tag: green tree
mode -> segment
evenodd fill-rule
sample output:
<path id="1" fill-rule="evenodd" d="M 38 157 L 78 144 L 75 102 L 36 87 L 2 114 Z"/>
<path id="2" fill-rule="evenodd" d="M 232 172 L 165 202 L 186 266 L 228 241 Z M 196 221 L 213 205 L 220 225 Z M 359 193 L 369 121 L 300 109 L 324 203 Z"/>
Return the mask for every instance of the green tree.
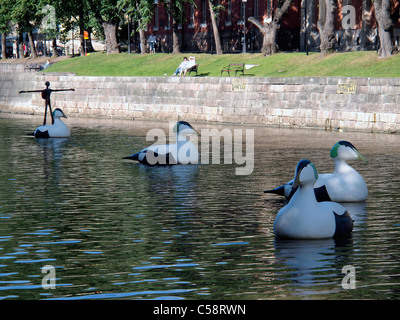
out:
<path id="1" fill-rule="evenodd" d="M 160 1 L 162 2 L 164 6 L 168 11 L 172 18 L 173 22 L 173 54 L 177 54 L 180 53 L 180 46 L 178 34 L 178 26 L 183 23 L 184 23 L 185 19 L 184 15 L 185 11 L 185 5 L 187 4 L 191 5 L 195 5 L 194 0 L 183 0 L 175 1 L 165 0 Z"/>
<path id="2" fill-rule="evenodd" d="M 145 43 L 144 30 L 147 24 L 151 22 L 154 14 L 154 0 L 119 0 L 119 6 L 125 10 L 132 19 L 138 23 L 138 29 L 140 37 L 142 51 L 141 54 L 145 53 Z M 194 0 L 178 0 L 174 1 L 170 0 L 160 0 L 159 3 L 163 5 L 170 15 L 173 21 L 173 53 L 180 53 L 180 47 L 178 33 L 178 26 L 184 22 L 185 4 L 194 4 Z"/>
<path id="3" fill-rule="evenodd" d="M 219 11 L 224 9 L 224 7 L 220 5 L 216 4 L 216 0 L 209 0 L 209 7 L 211 19 L 213 30 L 214 39 L 216 48 L 216 54 L 218 55 L 223 54 L 222 47 L 219 34 L 217 22 L 216 21 Z"/>
<path id="4" fill-rule="evenodd" d="M 117 33 L 119 25 L 121 21 L 121 16 L 123 15 L 118 4 L 119 0 L 88 0 L 89 5 L 91 10 L 99 25 L 102 28 L 105 39 L 105 42 L 107 54 L 120 53 L 121 48 L 118 39 L 118 35 Z"/>
<path id="5" fill-rule="evenodd" d="M 61 12 L 59 5 L 59 1 L 55 0 L 39 0 L 41 1 L 36 1 L 37 5 L 37 22 L 34 24 L 39 27 L 40 27 L 39 32 L 46 35 L 46 39 L 52 39 L 53 53 L 53 57 L 58 57 L 57 46 L 57 38 L 59 34 L 58 26 L 60 23 L 60 19 L 57 18 L 57 14 L 59 16 Z M 32 41 L 33 44 L 33 38 Z"/>
<path id="6" fill-rule="evenodd" d="M 144 29 L 145 29 L 147 24 L 151 21 L 153 15 L 154 9 L 154 0 L 119 0 L 118 5 L 120 9 L 125 11 L 132 19 L 133 21 L 137 22 L 138 27 L 136 31 L 139 31 L 140 40 L 141 54 L 145 53 L 146 40 L 145 39 Z"/>
<path id="7" fill-rule="evenodd" d="M 9 34 L 10 29 L 11 17 L 12 5 L 12 1 L 10 0 L 0 0 L 0 24 L 1 46 L 1 55 L 2 59 L 6 59 L 6 36 L 8 32 Z"/>
<path id="8" fill-rule="evenodd" d="M 179 54 L 180 52 L 180 46 L 178 34 L 178 26 L 183 22 L 184 8 L 184 2 L 182 1 L 163 1 L 164 6 L 168 11 L 170 15 L 172 18 L 172 53 L 175 54 Z"/>
<path id="9" fill-rule="evenodd" d="M 41 12 L 41 7 L 40 3 L 36 0 L 17 0 L 13 2 L 11 17 L 12 21 L 17 25 L 18 32 L 19 50 L 19 58 L 23 58 L 24 51 L 23 48 L 23 33 L 27 32 L 30 46 L 33 57 L 36 57 L 36 50 L 33 39 L 32 32 L 40 23 L 43 16 Z"/>
<path id="10" fill-rule="evenodd" d="M 47 38 L 53 39 L 53 48 L 56 49 L 57 45 L 56 41 L 59 36 L 66 33 L 71 30 L 72 21 L 74 21 L 74 15 L 78 6 L 79 2 L 75 0 L 71 0 L 67 1 L 63 0 L 39 0 L 40 11 L 43 16 L 40 27 L 40 33 L 45 34 Z M 58 56 L 57 50 L 53 50 L 53 56 Z M 61 32 L 58 25 L 63 25 L 62 32 Z M 46 24 L 45 22 L 49 22 Z"/>
<path id="11" fill-rule="evenodd" d="M 86 0 L 46 0 L 55 7 L 57 24 L 61 24 L 63 27 L 63 31 L 65 34 L 72 30 L 75 32 L 77 26 L 79 30 L 80 44 L 79 50 L 81 55 L 85 54 L 84 46 L 85 48 L 84 31 L 89 31 L 89 40 L 86 40 L 86 48 L 88 52 L 94 51 L 91 42 L 91 35 L 94 30 L 98 31 L 101 38 L 104 38 L 103 30 L 101 26 L 94 16 L 93 12 L 91 9 L 91 3 Z"/>
<path id="12" fill-rule="evenodd" d="M 145 29 L 147 24 L 151 21 L 154 11 L 154 1 L 150 0 L 136 0 L 137 4 L 136 6 L 137 10 L 135 15 L 134 16 L 134 20 L 138 22 L 138 26 L 140 38 L 141 55 L 146 53 L 145 47 L 146 49 L 146 42 L 144 30 Z"/>

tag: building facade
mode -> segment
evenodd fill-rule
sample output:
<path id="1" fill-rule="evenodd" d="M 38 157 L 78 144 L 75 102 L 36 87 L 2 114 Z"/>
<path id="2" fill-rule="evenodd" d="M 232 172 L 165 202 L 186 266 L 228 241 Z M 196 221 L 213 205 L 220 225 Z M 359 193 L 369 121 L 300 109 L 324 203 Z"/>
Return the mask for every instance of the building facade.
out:
<path id="1" fill-rule="evenodd" d="M 243 52 L 243 45 L 244 19 L 246 32 L 246 52 L 260 52 L 262 45 L 262 36 L 257 27 L 247 20 L 251 15 L 263 24 L 267 23 L 274 18 L 278 4 L 278 0 L 219 0 L 218 3 L 225 8 L 218 12 L 217 21 L 219 32 L 224 53 Z M 335 31 L 337 43 L 336 48 L 339 51 L 366 50 L 376 50 L 379 45 L 373 0 L 338 0 L 335 15 Z M 319 51 L 319 33 L 317 28 L 319 5 L 319 0 L 293 0 L 289 9 L 282 18 L 277 38 L 277 43 L 280 51 Z M 182 51 L 215 53 L 215 47 L 208 0 L 195 0 L 196 5 L 186 4 L 184 23 L 179 25 L 178 32 Z M 154 32 L 158 39 L 158 52 L 172 52 L 172 19 L 162 4 L 155 0 L 155 10 L 152 22 L 148 25 L 146 35 Z M 394 44 L 399 47 L 400 29 L 399 18 L 400 0 L 391 0 L 391 17 L 394 23 L 393 34 Z"/>

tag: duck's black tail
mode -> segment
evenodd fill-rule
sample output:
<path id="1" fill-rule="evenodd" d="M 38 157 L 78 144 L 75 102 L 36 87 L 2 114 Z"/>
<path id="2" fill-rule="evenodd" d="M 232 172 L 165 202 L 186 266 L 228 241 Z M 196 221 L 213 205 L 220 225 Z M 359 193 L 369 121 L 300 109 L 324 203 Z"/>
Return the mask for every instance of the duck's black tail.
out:
<path id="1" fill-rule="evenodd" d="M 334 237 L 336 237 L 346 236 L 352 233 L 353 227 L 354 222 L 351 217 L 347 211 L 345 211 L 345 213 L 341 215 L 339 215 L 334 212 L 336 227 L 334 235 Z"/>
<path id="2" fill-rule="evenodd" d="M 285 192 L 285 186 L 283 185 L 281 186 L 280 186 L 276 188 L 269 190 L 264 190 L 264 193 L 271 193 L 283 196 L 285 196 L 284 190 Z"/>
<path id="3" fill-rule="evenodd" d="M 47 130 L 43 132 L 39 130 L 35 130 L 33 134 L 35 138 L 50 138 L 50 136 L 48 130 Z"/>
<path id="4" fill-rule="evenodd" d="M 269 190 L 265 190 L 264 193 L 271 193 L 283 196 L 288 200 L 290 200 L 292 196 L 293 196 L 297 189 L 297 186 L 296 188 L 292 188 L 292 183 L 290 182 L 286 184 L 285 184 L 274 189 Z"/>
<path id="5" fill-rule="evenodd" d="M 139 161 L 139 157 L 138 159 L 139 153 L 134 153 L 136 154 L 133 154 L 129 156 L 123 157 L 123 159 L 127 159 Z"/>

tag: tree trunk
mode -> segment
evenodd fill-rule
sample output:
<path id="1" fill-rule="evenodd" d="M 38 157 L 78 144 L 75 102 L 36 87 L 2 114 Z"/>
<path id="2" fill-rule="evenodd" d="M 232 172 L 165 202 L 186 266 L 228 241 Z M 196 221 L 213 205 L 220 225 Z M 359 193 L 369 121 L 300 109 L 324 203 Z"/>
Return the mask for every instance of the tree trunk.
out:
<path id="1" fill-rule="evenodd" d="M 91 28 L 89 31 L 88 29 L 89 39 L 86 40 L 86 50 L 87 54 L 89 52 L 93 52 L 95 51 L 93 46 L 92 43 L 91 34 L 92 36 Z"/>
<path id="2" fill-rule="evenodd" d="M 80 56 L 81 56 L 85 55 L 85 51 L 84 34 L 84 13 L 83 2 L 80 1 L 79 4 L 79 20 L 80 44 L 79 50 Z"/>
<path id="3" fill-rule="evenodd" d="M 263 54 L 271 55 L 277 53 L 278 49 L 278 44 L 277 46 L 276 40 L 277 34 L 280 27 L 281 26 L 274 23 L 268 28 L 267 27 L 267 32 L 264 34 L 263 45 L 264 48 L 264 40 L 266 46 L 264 50 L 266 53 Z"/>
<path id="4" fill-rule="evenodd" d="M 375 0 L 374 2 L 375 10 L 375 14 L 378 25 L 378 32 L 380 43 L 380 47 L 378 51 L 379 57 L 383 58 L 391 56 L 393 52 L 393 35 L 392 37 L 393 29 L 393 22 L 390 17 L 390 0 Z"/>
<path id="5" fill-rule="evenodd" d="M 274 54 L 278 51 L 278 47 L 276 43 L 276 39 L 277 33 L 280 27 L 280 22 L 283 15 L 287 12 L 291 5 L 293 0 L 286 0 L 280 8 L 277 8 L 273 19 L 271 23 L 267 23 L 263 26 L 255 17 L 249 17 L 248 20 L 258 27 L 263 35 L 263 43 L 261 51 L 264 55 L 269 55 Z"/>
<path id="6" fill-rule="evenodd" d="M 1 55 L 2 59 L 7 59 L 6 52 L 6 33 L 3 33 L 1 36 L 1 41 L 2 53 Z"/>
<path id="7" fill-rule="evenodd" d="M 209 0 L 209 7 L 212 25 L 214 38 L 216 50 L 216 54 L 219 55 L 223 54 L 220 38 L 217 24 L 215 14 L 213 8 L 213 4 L 212 6 L 211 0 Z"/>
<path id="8" fill-rule="evenodd" d="M 249 17 L 248 20 L 258 27 L 260 31 L 263 35 L 263 42 L 261 50 L 261 52 L 264 56 L 269 55 L 275 54 L 277 51 L 276 36 L 279 26 L 273 23 L 269 23 L 265 25 L 262 25 L 258 20 L 253 17 Z"/>
<path id="9" fill-rule="evenodd" d="M 173 32 L 172 36 L 173 42 L 173 49 L 172 53 L 174 54 L 178 54 L 180 53 L 180 49 L 178 33 L 178 25 L 175 20 L 174 18 L 173 20 Z"/>
<path id="10" fill-rule="evenodd" d="M 105 42 L 107 54 L 121 53 L 120 52 L 120 46 L 117 39 L 117 35 L 118 23 L 117 23 L 110 21 L 104 21 L 102 24 L 104 30 L 105 38 Z"/>
<path id="11" fill-rule="evenodd" d="M 57 45 L 57 41 L 55 37 L 52 41 L 53 53 L 53 57 L 58 57 Z"/>
<path id="12" fill-rule="evenodd" d="M 141 54 L 145 54 L 146 52 L 146 42 L 144 29 L 139 29 L 140 42 L 140 46 Z"/>
<path id="13" fill-rule="evenodd" d="M 31 50 L 31 54 L 33 58 L 37 58 L 37 54 L 35 44 L 33 38 L 32 32 L 31 30 L 28 34 L 29 43 Z"/>
<path id="14" fill-rule="evenodd" d="M 23 59 L 24 57 L 24 45 L 23 36 L 23 32 L 21 28 L 19 28 L 18 35 L 18 57 L 19 59 Z"/>
<path id="15" fill-rule="evenodd" d="M 380 43 L 380 47 L 378 51 L 379 57 L 383 58 L 391 56 L 393 52 L 392 36 L 390 31 L 388 31 L 381 27 L 379 27 L 378 30 Z"/>
<path id="16" fill-rule="evenodd" d="M 80 30 L 80 34 L 79 38 L 80 42 L 79 52 L 80 56 L 86 55 L 85 54 L 85 46 L 84 33 L 83 35 L 84 30 L 82 29 Z"/>
<path id="17" fill-rule="evenodd" d="M 336 7 L 335 0 L 319 0 L 319 17 L 317 27 L 319 31 L 320 37 L 320 50 L 322 55 L 326 54 L 333 51 L 334 47 L 335 47 L 336 41 L 334 30 L 334 25 L 335 13 Z"/>

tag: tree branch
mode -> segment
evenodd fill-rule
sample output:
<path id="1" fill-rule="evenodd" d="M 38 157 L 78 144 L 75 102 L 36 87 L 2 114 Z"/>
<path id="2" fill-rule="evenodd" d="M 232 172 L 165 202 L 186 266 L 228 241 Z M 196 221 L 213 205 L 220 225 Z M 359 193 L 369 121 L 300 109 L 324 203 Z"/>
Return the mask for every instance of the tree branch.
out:
<path id="1" fill-rule="evenodd" d="M 252 16 L 248 18 L 248 21 L 252 23 L 259 28 L 261 32 L 265 32 L 263 30 L 263 28 L 265 28 L 257 19 Z"/>
<path id="2" fill-rule="evenodd" d="M 284 14 L 287 12 L 291 5 L 293 0 L 286 0 L 282 6 L 283 7 L 277 8 L 275 15 L 274 20 L 274 21 L 279 22 Z"/>

